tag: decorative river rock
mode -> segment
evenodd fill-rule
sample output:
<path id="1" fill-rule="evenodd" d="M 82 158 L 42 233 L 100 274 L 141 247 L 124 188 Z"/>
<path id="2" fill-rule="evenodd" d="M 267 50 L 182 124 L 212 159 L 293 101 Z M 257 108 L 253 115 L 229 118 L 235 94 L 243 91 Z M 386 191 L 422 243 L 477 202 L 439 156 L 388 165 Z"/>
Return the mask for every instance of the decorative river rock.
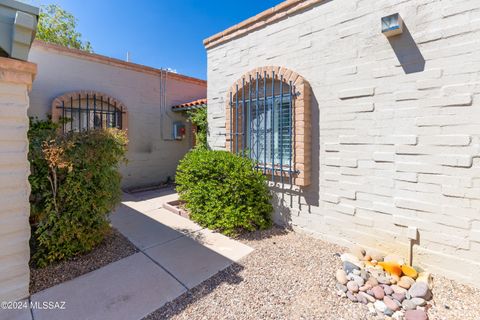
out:
<path id="1" fill-rule="evenodd" d="M 366 304 L 370 313 L 375 313 L 383 317 L 387 316 L 395 320 L 427 320 L 428 316 L 429 302 L 432 298 L 432 281 L 431 274 L 427 272 L 419 272 L 416 268 L 406 264 L 403 257 L 396 255 L 384 255 L 377 251 L 369 250 L 356 246 L 348 253 L 343 253 L 340 257 L 343 268 L 336 271 L 335 278 L 337 280 L 335 290 L 340 298 L 348 298 L 351 302 Z"/>

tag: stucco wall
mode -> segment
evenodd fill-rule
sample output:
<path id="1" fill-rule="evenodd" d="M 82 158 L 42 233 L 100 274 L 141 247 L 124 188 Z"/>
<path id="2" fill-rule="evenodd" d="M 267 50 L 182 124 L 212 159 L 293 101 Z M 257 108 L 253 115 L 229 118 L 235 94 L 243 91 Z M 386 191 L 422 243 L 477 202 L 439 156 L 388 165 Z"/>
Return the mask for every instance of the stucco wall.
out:
<path id="1" fill-rule="evenodd" d="M 208 89 L 210 136 L 208 141 L 213 148 L 225 148 L 225 99 L 228 88 L 246 72 L 258 67 L 274 65 L 291 69 L 305 78 L 312 88 L 312 185 L 306 188 L 275 188 L 277 219 L 291 224 L 295 227 L 331 241 L 346 244 L 353 242 L 390 251 L 406 254 L 408 249 L 407 227 L 418 227 L 419 240 L 414 249 L 414 263 L 456 279 L 477 284 L 480 263 L 480 1 L 401 0 L 336 0 L 319 3 L 294 13 L 284 13 L 280 20 L 271 24 L 265 23 L 269 18 L 251 24 L 253 30 L 244 35 L 232 36 L 230 41 L 208 45 Z M 400 12 L 407 27 L 402 35 L 388 40 L 380 31 L 380 17 Z"/>
<path id="2" fill-rule="evenodd" d="M 30 208 L 29 204 L 30 186 L 28 182 L 29 164 L 27 159 L 28 145 L 27 135 L 28 127 L 27 111 L 29 104 L 28 90 L 31 84 L 35 70 L 35 65 L 30 63 L 0 57 L 0 301 L 13 301 L 27 297 L 29 293 L 29 280 L 30 272 L 28 264 L 30 257 L 29 241 L 30 237 L 30 229 L 29 220 Z"/>
<path id="3" fill-rule="evenodd" d="M 121 65 L 112 59 L 97 58 L 87 55 L 80 55 L 73 51 L 58 50 L 53 46 L 35 42 L 29 55 L 29 60 L 38 64 L 38 75 L 32 89 L 29 115 L 45 118 L 47 113 L 51 113 L 51 106 L 53 99 L 68 92 L 86 90 L 92 90 L 102 92 L 124 103 L 128 109 L 128 132 L 129 142 L 127 158 L 129 163 L 121 169 L 123 178 L 122 183 L 123 187 L 135 187 L 155 184 L 174 177 L 176 167 L 179 161 L 191 146 L 191 130 L 187 130 L 187 137 L 181 141 L 164 141 L 161 136 L 161 127 L 164 131 L 164 139 L 171 138 L 172 122 L 180 120 L 185 122 L 185 118 L 179 113 L 168 113 L 172 120 L 165 116 L 163 126 L 160 122 L 160 75 L 158 70 L 126 65 Z M 170 74 L 167 81 L 167 109 L 174 105 L 206 97 L 206 83 L 195 79 L 183 79 Z"/>

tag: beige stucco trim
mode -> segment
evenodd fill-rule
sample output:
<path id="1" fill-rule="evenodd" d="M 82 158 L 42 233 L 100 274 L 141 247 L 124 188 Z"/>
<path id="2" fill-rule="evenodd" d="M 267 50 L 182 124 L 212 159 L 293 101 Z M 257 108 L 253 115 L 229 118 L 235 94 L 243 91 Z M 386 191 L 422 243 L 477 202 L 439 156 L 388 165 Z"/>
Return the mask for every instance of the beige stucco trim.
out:
<path id="1" fill-rule="evenodd" d="M 76 49 L 68 48 L 63 46 L 47 43 L 39 40 L 35 40 L 32 45 L 35 48 L 43 49 L 47 51 L 59 53 L 63 55 L 70 56 L 86 60 L 122 68 L 139 72 L 160 75 L 161 72 L 166 72 L 159 69 L 138 64 L 117 59 Z M 169 79 L 176 79 L 180 81 L 196 84 L 207 87 L 207 81 L 184 75 L 167 71 Z"/>
<path id="2" fill-rule="evenodd" d="M 326 1 L 324 0 L 287 0 L 250 18 L 227 29 L 208 38 L 203 41 L 205 47 L 208 49 L 241 36 L 272 23 L 273 23 L 287 16 L 314 5 Z"/>
<path id="3" fill-rule="evenodd" d="M 128 109 L 124 103 L 104 93 L 96 91 L 90 90 L 84 90 L 78 91 L 70 92 L 56 98 L 52 102 L 51 110 L 52 118 L 52 122 L 58 122 L 61 118 L 62 114 L 62 110 L 60 107 L 63 105 L 68 106 L 71 100 L 86 99 L 88 95 L 88 97 L 96 96 L 98 99 L 103 97 L 104 101 L 109 101 L 111 105 L 115 105 L 117 109 L 122 111 L 122 130 L 128 130 Z"/>
<path id="4" fill-rule="evenodd" d="M 33 63 L 22 61 L 17 60 L 8 58 L 0 57 L 0 81 L 18 84 L 26 84 L 30 90 L 31 86 L 37 72 L 37 65 Z"/>
<path id="5" fill-rule="evenodd" d="M 27 112 L 29 105 L 29 98 L 28 93 L 37 70 L 36 64 L 2 57 L 0 61 L 0 125 L 2 132 L 9 142 L 8 146 L 0 148 L 0 204 L 0 259 L 1 263 L 0 286 L 0 301 L 14 301 L 29 297 L 29 283 L 30 271 L 29 267 L 30 249 L 29 245 L 30 231 L 29 217 L 30 213 L 29 197 L 30 193 L 30 186 L 28 179 L 30 168 L 27 155 L 28 151 L 28 143 L 27 134 L 29 123 Z"/>
<path id="6" fill-rule="evenodd" d="M 302 187 L 310 185 L 311 181 L 311 102 L 311 89 L 307 81 L 301 76 L 295 72 L 284 67 L 276 66 L 266 66 L 253 69 L 246 73 L 241 77 L 231 86 L 227 92 L 225 112 L 225 119 L 226 133 L 230 132 L 230 122 L 235 125 L 230 119 L 231 108 L 230 103 L 230 95 L 235 96 L 237 88 L 248 87 L 249 83 L 256 81 L 256 74 L 264 75 L 266 73 L 267 79 L 271 79 L 273 72 L 275 75 L 275 80 L 280 81 L 288 85 L 291 83 L 298 95 L 295 97 L 292 116 L 293 127 L 292 144 L 293 170 L 299 170 L 299 174 L 294 175 L 293 184 Z M 232 150 L 236 149 L 235 141 L 231 135 L 226 134 L 226 150 Z M 237 121 L 243 121 L 240 116 Z M 239 149 L 243 148 L 240 144 Z M 274 174 L 280 175 L 278 172 Z"/>

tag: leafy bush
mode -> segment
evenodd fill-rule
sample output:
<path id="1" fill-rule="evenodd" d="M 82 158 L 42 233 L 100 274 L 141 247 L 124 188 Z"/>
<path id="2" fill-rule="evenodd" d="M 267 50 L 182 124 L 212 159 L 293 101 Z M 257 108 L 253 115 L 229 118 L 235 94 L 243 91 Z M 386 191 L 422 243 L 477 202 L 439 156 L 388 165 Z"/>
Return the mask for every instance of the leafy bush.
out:
<path id="1" fill-rule="evenodd" d="M 208 131 L 207 112 L 207 108 L 196 109 L 187 111 L 187 116 L 192 123 L 197 126 L 197 131 L 195 135 L 196 142 L 195 147 L 197 149 L 208 149 L 207 139 Z"/>
<path id="2" fill-rule="evenodd" d="M 268 228 L 272 223 L 271 213 L 273 209 L 270 200 L 271 196 L 267 187 L 266 180 L 262 173 L 254 169 L 254 163 L 249 159 L 240 157 L 225 151 L 198 149 L 188 153 L 178 166 L 176 176 L 177 190 L 181 199 L 186 202 L 186 207 L 189 211 L 191 219 L 208 228 L 220 231 L 228 235 L 234 235 L 242 232 Z"/>
<path id="3" fill-rule="evenodd" d="M 51 121 L 40 121 L 35 118 L 30 118 L 30 127 L 28 132 L 29 144 L 29 152 L 28 157 L 30 162 L 31 174 L 29 177 L 31 188 L 30 202 L 31 208 L 30 220 L 33 225 L 35 225 L 43 218 L 42 213 L 44 212 L 45 202 L 51 192 L 50 184 L 48 179 L 49 175 L 49 168 L 47 162 L 44 158 L 43 151 L 43 144 L 47 141 L 54 139 L 59 126 Z"/>
<path id="4" fill-rule="evenodd" d="M 57 135 L 57 126 L 50 121 L 32 120 L 29 132 L 30 147 L 29 158 L 31 166 L 31 175 L 29 179 L 31 187 L 32 260 L 41 267 L 55 261 L 71 257 L 91 250 L 102 241 L 109 228 L 107 215 L 120 200 L 121 192 L 120 185 L 121 177 L 118 171 L 118 166 L 125 156 L 127 139 L 125 133 L 115 129 L 99 130 L 61 135 Z"/>

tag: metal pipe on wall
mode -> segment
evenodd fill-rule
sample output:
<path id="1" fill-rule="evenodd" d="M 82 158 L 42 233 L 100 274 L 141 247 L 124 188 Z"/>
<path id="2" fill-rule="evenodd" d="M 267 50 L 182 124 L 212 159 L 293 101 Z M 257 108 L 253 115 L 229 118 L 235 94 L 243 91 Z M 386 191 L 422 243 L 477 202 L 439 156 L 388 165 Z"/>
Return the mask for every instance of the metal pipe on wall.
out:
<path id="1" fill-rule="evenodd" d="M 164 118 L 166 115 L 172 124 L 173 120 L 168 113 L 167 106 L 167 87 L 168 75 L 168 71 L 162 68 L 160 71 L 160 129 L 161 139 L 164 141 L 176 141 L 170 131 L 170 138 L 164 134 L 164 125 L 165 123 Z"/>

